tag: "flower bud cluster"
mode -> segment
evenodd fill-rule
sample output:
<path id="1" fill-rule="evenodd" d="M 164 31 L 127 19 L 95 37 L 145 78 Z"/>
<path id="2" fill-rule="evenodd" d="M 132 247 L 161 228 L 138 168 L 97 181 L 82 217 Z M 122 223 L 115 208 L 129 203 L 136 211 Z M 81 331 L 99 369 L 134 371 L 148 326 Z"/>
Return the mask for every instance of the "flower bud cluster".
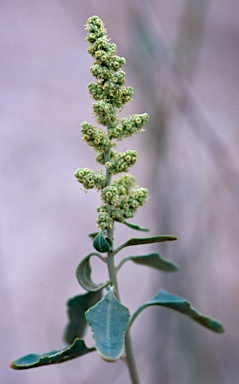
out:
<path id="1" fill-rule="evenodd" d="M 103 202 L 104 203 L 108 205 L 116 205 L 118 204 L 120 200 L 120 196 L 118 192 L 118 190 L 116 186 L 111 185 L 104 188 L 101 193 L 101 198 Z"/>
<path id="2" fill-rule="evenodd" d="M 113 219 L 120 222 L 124 222 L 125 219 L 131 218 L 135 216 L 138 207 L 144 205 L 148 197 L 148 190 L 145 188 L 139 188 L 134 191 L 128 196 L 122 199 L 121 202 L 118 207 L 117 206 L 115 210 L 113 210 L 111 215 Z"/>
<path id="3" fill-rule="evenodd" d="M 148 193 L 147 189 L 136 186 L 134 176 L 126 174 L 111 182 L 111 177 L 122 172 L 128 172 L 129 168 L 135 164 L 137 160 L 137 152 L 133 150 L 117 153 L 111 148 L 116 145 L 112 140 L 121 140 L 143 131 L 143 126 L 148 122 L 148 117 L 147 113 L 141 114 L 135 114 L 125 118 L 119 119 L 118 114 L 126 103 L 132 99 L 133 91 L 132 87 L 125 87 L 125 73 L 122 68 L 125 63 L 125 59 L 116 55 L 116 45 L 109 43 L 103 23 L 96 15 L 87 20 L 86 28 L 88 32 L 86 40 L 90 43 L 88 51 L 94 59 L 94 62 L 90 69 L 92 74 L 96 79 L 96 83 L 90 83 L 88 87 L 90 93 L 95 102 L 93 104 L 93 115 L 95 116 L 97 123 L 107 127 L 107 132 L 87 122 L 82 122 L 82 139 L 88 143 L 96 152 L 96 161 L 100 164 L 105 166 L 107 175 L 103 176 L 102 171 L 94 171 L 87 168 L 79 168 L 75 173 L 77 180 L 83 185 L 83 189 L 87 190 L 94 188 L 101 192 L 102 205 L 98 209 L 97 226 L 101 229 L 109 231 L 113 229 L 114 221 L 123 222 L 127 219 L 134 217 L 138 208 L 144 204 L 148 197 Z"/>
<path id="4" fill-rule="evenodd" d="M 103 204 L 98 210 L 97 224 L 99 228 L 104 229 L 109 229 L 113 223 L 111 220 L 120 222 L 124 222 L 126 219 L 134 217 L 138 208 L 143 205 L 146 201 L 148 197 L 148 190 L 145 188 L 135 187 L 135 178 L 131 175 L 126 175 L 121 177 L 117 180 L 111 185 L 104 188 L 101 193 L 101 197 Z M 107 207 L 110 208 L 107 211 Z"/>
<path id="5" fill-rule="evenodd" d="M 128 118 L 122 118 L 121 123 L 117 122 L 117 123 L 111 125 L 109 132 L 109 137 L 112 139 L 116 139 L 121 140 L 127 137 L 131 137 L 134 133 L 143 132 L 143 126 L 147 123 L 148 119 L 149 118 L 147 113 L 143 113 L 145 114 L 137 114 L 133 115 Z"/>
<path id="6" fill-rule="evenodd" d="M 111 160 L 105 164 L 108 171 L 110 175 L 114 175 L 119 173 L 122 172 L 128 172 L 129 167 L 133 166 L 136 163 L 137 159 L 137 152 L 134 150 L 129 150 L 125 152 L 126 153 L 121 152 L 115 155 L 112 160 Z"/>
<path id="7" fill-rule="evenodd" d="M 116 180 L 113 183 L 113 185 L 117 187 L 118 194 L 121 196 L 125 195 L 129 195 L 131 188 L 135 186 L 135 178 L 134 176 L 130 174 L 127 174 L 120 177 Z"/>
<path id="8" fill-rule="evenodd" d="M 116 55 L 116 45 L 109 43 L 103 23 L 96 15 L 88 19 L 86 26 L 88 33 L 86 40 L 90 43 L 88 51 L 94 59 L 94 63 L 91 68 L 91 72 L 96 79 L 96 84 L 90 83 L 88 88 L 92 98 L 97 101 L 93 105 L 94 114 L 98 123 L 105 125 L 109 122 L 114 122 L 116 119 L 116 109 L 122 109 L 122 106 L 131 100 L 133 95 L 133 91 L 132 87 L 125 87 L 125 72 L 121 68 L 125 63 L 125 59 Z"/>
<path id="9" fill-rule="evenodd" d="M 99 190 L 103 189 L 106 185 L 106 179 L 104 175 L 103 176 L 102 171 L 93 171 L 87 168 L 80 168 L 75 171 L 75 176 L 80 183 L 82 183 L 84 188 L 86 189 L 90 189 L 95 188 Z"/>
<path id="10" fill-rule="evenodd" d="M 94 103 L 93 104 L 93 113 L 96 118 L 96 121 L 100 124 L 105 126 L 106 124 L 107 126 L 107 122 L 111 123 L 115 121 L 116 121 L 116 115 L 114 107 L 109 103 L 101 100 Z"/>
<path id="11" fill-rule="evenodd" d="M 81 126 L 82 126 L 81 130 L 83 134 L 82 139 L 82 140 L 86 141 L 89 145 L 89 146 L 93 147 L 96 151 L 100 151 L 105 152 L 109 150 L 111 148 L 112 144 L 110 140 L 108 135 L 105 134 L 103 130 L 97 128 L 91 124 L 87 122 L 83 122 Z"/>
<path id="12" fill-rule="evenodd" d="M 114 221 L 113 219 L 107 211 L 107 210 L 106 206 L 100 206 L 102 207 L 98 207 L 97 212 L 98 212 L 98 216 L 96 220 L 96 222 L 99 228 L 106 230 L 111 230 L 113 227 Z"/>

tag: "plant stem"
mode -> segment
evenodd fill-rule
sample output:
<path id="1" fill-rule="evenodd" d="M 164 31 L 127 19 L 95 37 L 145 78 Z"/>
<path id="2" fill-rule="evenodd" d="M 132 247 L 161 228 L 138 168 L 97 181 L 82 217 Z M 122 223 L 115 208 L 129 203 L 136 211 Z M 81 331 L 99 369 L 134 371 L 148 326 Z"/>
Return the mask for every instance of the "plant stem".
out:
<path id="1" fill-rule="evenodd" d="M 125 335 L 125 346 L 126 354 L 125 359 L 130 375 L 132 383 L 133 384 L 140 384 L 139 378 L 136 366 L 136 364 L 132 347 L 129 331 L 127 331 Z M 116 271 L 114 264 L 114 257 L 113 250 L 108 251 L 107 261 L 108 271 L 111 285 L 114 287 L 114 292 L 118 300 L 120 301 Z M 111 240 L 112 244 L 112 248 L 113 246 L 113 229 L 109 230 L 111 231 L 107 231 L 107 237 Z"/>
<path id="2" fill-rule="evenodd" d="M 114 252 L 113 248 L 114 234 L 114 227 L 107 231 L 107 237 L 110 241 L 112 245 L 111 249 L 107 252 L 107 264 L 110 281 L 111 286 L 113 286 L 115 295 L 120 302 L 116 270 L 114 263 Z M 140 384 L 139 378 L 137 370 L 134 356 L 130 337 L 129 332 L 126 332 L 125 337 L 125 346 L 126 354 L 125 359 L 130 375 L 132 384 Z M 111 176 L 106 168 L 106 184 L 107 186 L 111 185 Z M 110 151 L 104 154 L 105 162 L 110 161 Z M 111 207 L 107 205 L 107 210 L 110 215 L 111 212 Z M 109 129 L 109 122 L 106 127 Z"/>
<path id="3" fill-rule="evenodd" d="M 126 362 L 128 366 L 129 371 L 132 383 L 133 384 L 140 384 L 140 382 L 138 374 L 134 356 L 132 346 L 130 335 L 128 330 L 125 336 L 125 340 L 126 358 Z"/>
<path id="4" fill-rule="evenodd" d="M 118 284 L 116 275 L 116 271 L 114 263 L 113 244 L 113 237 L 114 229 L 112 228 L 111 230 L 107 231 L 107 236 L 109 240 L 110 240 L 112 245 L 112 249 L 108 251 L 107 258 L 107 264 L 110 281 L 110 283 L 114 288 L 114 292 L 118 300 L 120 301 L 118 288 Z"/>

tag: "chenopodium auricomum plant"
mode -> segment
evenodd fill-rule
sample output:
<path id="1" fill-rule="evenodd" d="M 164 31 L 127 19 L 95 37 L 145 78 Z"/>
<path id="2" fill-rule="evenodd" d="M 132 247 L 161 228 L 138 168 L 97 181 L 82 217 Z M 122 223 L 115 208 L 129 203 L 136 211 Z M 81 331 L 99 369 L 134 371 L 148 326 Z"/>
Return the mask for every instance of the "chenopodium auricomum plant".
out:
<path id="1" fill-rule="evenodd" d="M 81 260 L 76 271 L 77 279 L 86 292 L 72 298 L 67 302 L 69 319 L 64 336 L 67 346 L 61 350 L 51 352 L 40 355 L 32 354 L 13 360 L 10 364 L 13 369 L 25 369 L 63 362 L 96 351 L 104 360 L 112 362 L 121 359 L 127 364 L 132 383 L 139 383 L 139 377 L 137 371 L 129 333 L 130 328 L 140 313 L 149 306 L 163 306 L 177 311 L 188 316 L 200 324 L 216 332 L 224 332 L 223 326 L 218 322 L 202 314 L 192 307 L 190 302 L 179 296 L 161 289 L 150 299 L 139 307 L 131 317 L 129 309 L 120 302 L 117 280 L 117 274 L 123 265 L 129 261 L 166 272 L 175 272 L 179 267 L 174 263 L 161 257 L 159 253 L 124 257 L 116 267 L 115 263 L 116 255 L 124 248 L 131 246 L 177 240 L 175 236 L 164 235 L 149 237 L 138 237 L 132 238 L 115 248 L 114 243 L 114 224 L 125 225 L 139 232 L 149 230 L 127 221 L 134 217 L 139 207 L 143 206 L 148 198 L 148 189 L 137 186 L 135 177 L 127 172 L 137 162 L 137 153 L 134 149 L 123 152 L 116 152 L 116 142 L 130 137 L 136 133 L 143 132 L 148 119 L 147 113 L 131 115 L 120 119 L 119 112 L 123 109 L 124 105 L 132 99 L 133 91 L 132 87 L 125 87 L 125 73 L 122 68 L 125 63 L 125 59 L 116 55 L 116 44 L 109 43 L 103 23 L 97 15 L 89 18 L 86 25 L 87 35 L 86 39 L 90 44 L 88 50 L 94 60 L 90 70 L 97 82 L 88 85 L 89 92 L 94 100 L 93 107 L 93 114 L 97 123 L 101 128 L 85 121 L 81 124 L 82 138 L 96 153 L 96 161 L 103 170 L 93 170 L 86 168 L 78 168 L 74 175 L 85 191 L 93 188 L 100 192 L 101 204 L 97 209 L 98 216 L 96 220 L 98 232 L 90 234 L 94 250 Z M 95 284 L 91 278 L 91 257 L 99 258 L 108 270 L 109 280 L 101 284 Z M 88 323 L 94 342 L 94 346 L 87 347 L 82 337 Z"/>

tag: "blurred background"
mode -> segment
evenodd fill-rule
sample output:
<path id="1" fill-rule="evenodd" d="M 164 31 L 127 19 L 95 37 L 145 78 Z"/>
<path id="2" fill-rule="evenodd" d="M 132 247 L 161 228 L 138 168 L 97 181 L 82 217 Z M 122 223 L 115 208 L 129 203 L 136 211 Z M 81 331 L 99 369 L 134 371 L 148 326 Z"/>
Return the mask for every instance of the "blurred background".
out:
<path id="1" fill-rule="evenodd" d="M 91 114 L 92 101 L 86 87 L 93 80 L 88 70 L 93 60 L 87 52 L 84 25 L 88 17 L 97 14 L 105 22 L 109 37 L 118 45 L 118 55 L 126 57 L 126 85 L 134 86 L 134 100 L 125 108 L 123 115 L 147 112 L 150 116 L 146 133 L 124 141 L 118 148 L 137 149 L 139 153 L 138 165 L 132 169 L 140 185 L 149 189 L 151 198 L 138 214 L 134 222 L 151 228 L 151 234 L 169 234 L 179 236 L 177 242 L 131 250 L 131 254 L 157 251 L 181 265 L 177 274 L 164 274 L 139 266 L 125 265 L 119 277 L 122 300 L 133 311 L 161 287 L 187 298 L 199 310 L 223 322 L 226 328 L 226 334 L 213 334 L 180 314 L 163 308 L 149 308 L 142 313 L 131 332 L 142 384 L 236 384 L 239 376 L 238 352 L 239 340 L 238 326 L 239 316 L 238 294 L 239 250 L 239 159 L 238 155 L 239 133 L 238 127 L 239 115 L 238 95 L 239 81 L 239 2 L 235 0 L 171 0 L 122 0 L 117 2 L 110 0 L 7 0 L 0 2 L 0 143 L 1 173 L 0 199 L 1 209 L 0 304 L 0 382 L 6 384 L 68 384 L 130 383 L 128 373 L 122 363 L 108 364 L 94 353 L 67 363 L 24 371 L 13 371 L 7 366 L 11 359 L 31 352 L 40 353 L 63 348 L 62 334 L 67 321 L 65 304 L 68 298 L 83 292 L 75 277 L 75 269 L 81 258 L 93 249 L 87 233 L 95 231 L 96 208 L 100 201 L 97 192 L 83 193 L 74 178 L 74 170 L 80 167 L 96 168 L 93 151 L 81 141 L 80 124 L 86 120 L 93 122 Z M 138 234 L 118 226 L 115 232 L 119 243 Z M 101 265 L 95 263 L 93 276 L 96 281 L 104 281 L 106 274 Z M 93 345 L 89 331 L 86 336 L 87 345 Z"/>

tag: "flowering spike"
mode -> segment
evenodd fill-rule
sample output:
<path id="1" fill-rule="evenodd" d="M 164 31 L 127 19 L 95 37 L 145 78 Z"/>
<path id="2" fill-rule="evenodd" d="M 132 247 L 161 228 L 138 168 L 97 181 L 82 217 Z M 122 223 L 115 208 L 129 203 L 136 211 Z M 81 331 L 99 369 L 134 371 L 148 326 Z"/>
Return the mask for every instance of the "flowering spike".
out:
<path id="1" fill-rule="evenodd" d="M 86 39 L 90 44 L 88 51 L 94 60 L 90 70 L 97 82 L 88 84 L 88 89 L 92 98 L 94 99 L 93 108 L 93 114 L 97 123 L 107 128 L 105 130 L 98 128 L 92 124 L 85 121 L 81 124 L 82 139 L 92 148 L 96 151 L 96 161 L 100 164 L 105 166 L 106 173 L 104 177 L 102 171 L 94 171 L 87 168 L 80 168 L 76 171 L 75 175 L 78 181 L 82 184 L 85 190 L 94 188 L 101 192 L 102 205 L 97 209 L 98 215 L 96 222 L 99 229 L 106 231 L 111 231 L 114 226 L 114 221 L 116 221 L 124 223 L 126 219 L 131 218 L 135 215 L 138 207 L 143 205 L 148 197 L 148 193 L 147 189 L 136 186 L 135 180 L 134 176 L 127 174 L 118 178 L 111 183 L 111 176 L 126 172 L 137 162 L 137 153 L 134 149 L 118 153 L 112 149 L 115 145 L 114 140 L 122 140 L 144 130 L 143 128 L 148 120 L 148 113 L 136 114 L 120 119 L 118 115 L 126 103 L 132 99 L 133 93 L 133 87 L 125 87 L 125 73 L 122 66 L 125 64 L 125 59 L 116 54 L 116 45 L 109 42 L 104 24 L 96 15 L 88 19 L 86 25 L 87 35 Z"/>

